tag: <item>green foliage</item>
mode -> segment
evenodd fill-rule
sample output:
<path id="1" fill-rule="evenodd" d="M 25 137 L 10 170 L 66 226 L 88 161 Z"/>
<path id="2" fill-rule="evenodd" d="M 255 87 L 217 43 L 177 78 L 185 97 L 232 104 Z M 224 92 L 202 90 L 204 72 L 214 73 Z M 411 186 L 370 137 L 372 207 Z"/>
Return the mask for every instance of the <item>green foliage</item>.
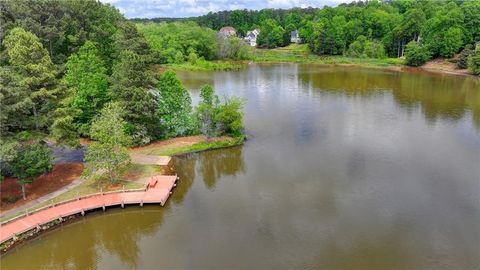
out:
<path id="1" fill-rule="evenodd" d="M 407 44 L 405 52 L 406 61 L 407 65 L 414 66 L 420 66 L 430 59 L 430 55 L 428 50 L 425 45 L 421 45 L 414 41 L 411 41 L 411 42 Z"/>
<path id="2" fill-rule="evenodd" d="M 3 176 L 7 176 L 12 174 L 12 167 L 13 163 L 17 156 L 17 151 L 20 145 L 18 141 L 10 139 L 0 136 L 0 180 L 3 180 Z"/>
<path id="3" fill-rule="evenodd" d="M 273 48 L 284 45 L 283 35 L 285 30 L 273 19 L 266 19 L 261 25 L 260 29 L 260 33 L 257 38 L 257 46 L 265 46 L 269 48 Z"/>
<path id="4" fill-rule="evenodd" d="M 191 114 L 192 109 L 191 106 L 191 99 L 189 93 L 183 86 L 173 71 L 167 70 L 161 75 L 158 86 L 159 92 L 159 101 L 158 112 L 160 119 L 160 123 L 162 131 L 162 137 L 166 138 L 173 137 L 180 135 L 188 135 L 194 130 Z"/>
<path id="5" fill-rule="evenodd" d="M 386 55 L 390 57 L 402 57 L 406 46 L 411 41 L 421 42 L 428 50 L 432 57 L 442 56 L 449 57 L 455 53 L 466 44 L 470 44 L 480 41 L 480 1 L 437 1 L 433 0 L 417 1 L 410 1 L 396 0 L 394 1 L 358 1 L 347 4 L 342 4 L 337 7 L 278 9 L 221 11 L 194 18 L 187 18 L 203 26 L 217 30 L 224 26 L 231 26 L 237 29 L 239 35 L 244 35 L 247 31 L 260 27 L 261 31 L 257 44 L 271 48 L 288 45 L 290 31 L 297 29 L 303 41 L 309 45 L 311 51 L 318 55 L 342 55 L 361 34 L 368 40 L 381 41 Z M 158 21 L 163 19 L 153 19 Z"/>
<path id="6" fill-rule="evenodd" d="M 470 44 L 468 44 L 462 51 L 460 54 L 459 60 L 457 63 L 458 68 L 463 69 L 469 68 L 468 67 L 468 58 L 472 55 L 474 55 L 475 51 L 473 50 L 473 46 Z"/>
<path id="7" fill-rule="evenodd" d="M 22 188 L 22 194 L 24 199 L 26 199 L 25 188 L 25 184 L 33 182 L 34 178 L 42 174 L 51 170 L 53 166 L 53 157 L 50 148 L 46 144 L 42 143 L 35 143 L 33 144 L 27 144 L 21 147 L 18 151 L 12 163 L 12 175 L 18 178 L 17 182 Z"/>
<path id="8" fill-rule="evenodd" d="M 227 96 L 222 104 L 219 98 L 215 93 L 213 88 L 209 85 L 206 85 L 202 87 L 200 95 L 201 99 L 196 109 L 196 117 L 199 124 L 201 133 L 207 137 L 211 137 L 224 135 L 228 135 L 236 137 L 242 135 L 243 129 L 243 100 L 239 98 L 234 97 L 228 98 Z"/>
<path id="9" fill-rule="evenodd" d="M 462 25 L 464 29 L 465 41 L 467 44 L 476 42 L 480 41 L 480 1 L 464 1 L 460 7 L 464 16 L 464 20 Z"/>
<path id="10" fill-rule="evenodd" d="M 156 61 L 158 63 L 181 63 L 185 60 L 183 56 L 187 56 L 193 51 L 198 57 L 202 57 L 208 60 L 211 60 L 215 58 L 217 48 L 216 35 L 214 31 L 208 28 L 199 26 L 193 22 L 177 22 L 175 23 L 162 23 L 158 24 L 154 23 L 142 24 L 137 24 L 137 27 L 140 32 L 144 34 L 149 44 L 159 57 Z"/>
<path id="11" fill-rule="evenodd" d="M 108 79 L 103 61 L 99 56 L 97 48 L 93 42 L 87 41 L 80 49 L 77 53 L 71 55 L 66 63 L 67 71 L 65 78 L 68 86 L 74 89 L 74 94 L 71 105 L 76 111 L 74 118 L 74 124 L 77 128 L 78 132 L 83 135 L 88 135 L 91 123 L 93 119 L 98 113 L 109 98 L 108 89 Z"/>
<path id="12" fill-rule="evenodd" d="M 242 99 L 235 97 L 230 98 L 225 98 L 224 102 L 219 106 L 217 114 L 215 116 L 215 120 L 217 128 L 221 134 L 226 134 L 234 136 L 241 136 L 244 127 L 243 124 L 243 105 L 244 103 Z"/>
<path id="13" fill-rule="evenodd" d="M 215 117 L 218 110 L 219 102 L 219 98 L 215 95 L 213 87 L 206 85 L 201 88 L 200 96 L 201 100 L 196 108 L 196 112 L 201 133 L 209 138 L 209 137 L 213 137 L 217 135 L 217 129 L 215 121 Z"/>
<path id="14" fill-rule="evenodd" d="M 55 101 L 61 89 L 59 86 L 56 78 L 57 74 L 56 68 L 52 62 L 47 51 L 39 41 L 37 37 L 31 33 L 17 27 L 11 30 L 4 40 L 3 44 L 7 58 L 7 65 L 2 68 L 2 72 L 7 77 L 5 81 L 2 80 L 2 92 L 6 94 L 2 99 L 2 108 L 6 105 L 7 119 L 3 118 L 2 128 L 8 130 L 16 128 L 20 130 L 36 128 L 37 130 L 45 128 L 49 125 L 50 115 L 55 105 Z M 22 117 L 14 120 L 13 116 Z M 20 98 L 14 102 L 15 98 Z"/>
<path id="15" fill-rule="evenodd" d="M 370 41 L 366 39 L 363 35 L 361 35 L 352 43 L 351 43 L 347 52 L 347 55 L 353 57 L 357 57 L 380 58 L 384 58 L 385 56 L 385 51 L 383 46 L 381 43 L 374 41 Z"/>
<path id="16" fill-rule="evenodd" d="M 250 59 L 252 54 L 250 46 L 237 37 L 231 37 L 227 38 L 219 37 L 218 40 L 218 49 L 217 54 L 218 58 L 222 59 L 241 60 L 245 60 Z"/>
<path id="17" fill-rule="evenodd" d="M 476 49 L 474 54 L 468 57 L 468 68 L 471 73 L 475 75 L 480 75 L 480 45 L 477 45 Z"/>
<path id="18" fill-rule="evenodd" d="M 126 146 L 131 145 L 132 139 L 125 131 L 128 123 L 122 117 L 124 113 L 124 109 L 119 102 L 113 102 L 105 105 L 101 112 L 101 116 L 92 123 L 90 132 L 91 138 L 95 141 L 90 144 L 87 150 L 85 157 L 86 167 L 84 173 L 85 176 L 92 176 L 98 173 L 105 172 L 111 182 L 117 181 L 119 175 L 126 167 L 130 162 L 130 158 Z"/>
<path id="19" fill-rule="evenodd" d="M 134 144 L 139 145 L 147 143 L 159 136 L 157 112 L 157 97 L 158 93 L 153 87 L 153 80 L 149 72 L 147 64 L 141 56 L 130 50 L 121 52 L 119 60 L 115 63 L 110 81 L 110 89 L 112 100 L 121 102 L 125 110 L 124 118 L 127 122 L 127 131 L 133 138 Z"/>
<path id="20" fill-rule="evenodd" d="M 464 21 L 464 16 L 460 8 L 455 3 L 451 2 L 442 7 L 434 16 L 427 20 L 423 28 L 422 34 L 422 41 L 429 51 L 432 56 L 437 56 L 450 57 L 455 53 L 456 53 L 463 43 L 463 36 L 462 25 Z"/>

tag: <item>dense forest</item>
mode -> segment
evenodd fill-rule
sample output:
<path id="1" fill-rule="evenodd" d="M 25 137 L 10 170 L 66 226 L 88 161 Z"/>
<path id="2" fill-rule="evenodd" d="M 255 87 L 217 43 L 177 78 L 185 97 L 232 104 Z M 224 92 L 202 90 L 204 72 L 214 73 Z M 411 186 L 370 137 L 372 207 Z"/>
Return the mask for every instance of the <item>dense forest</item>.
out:
<path id="1" fill-rule="evenodd" d="M 300 36 L 313 53 L 324 55 L 347 55 L 357 57 L 401 57 L 406 55 L 408 63 L 412 65 L 419 65 L 432 58 L 439 57 L 450 57 L 467 47 L 466 56 L 473 54 L 472 49 L 480 39 L 480 1 L 443 1 L 427 0 L 421 1 L 399 0 L 389 1 L 359 1 L 340 5 L 336 7 L 312 8 L 303 9 L 299 8 L 288 9 L 238 10 L 217 12 L 197 17 L 181 19 L 195 21 L 200 25 L 216 30 L 224 26 L 233 26 L 241 36 L 249 30 L 260 28 L 260 35 L 257 39 L 258 46 L 275 47 L 288 45 L 290 41 L 290 31 L 299 30 Z M 165 21 L 165 17 L 151 20 L 156 22 Z M 143 22 L 148 20 L 136 19 Z"/>
<path id="2" fill-rule="evenodd" d="M 161 50 L 152 50 L 142 33 L 115 8 L 94 0 L 78 1 L 0 1 L 1 32 L 0 65 L 0 104 L 1 108 L 0 127 L 0 168 L 2 176 L 12 175 L 18 178 L 22 187 L 36 176 L 51 169 L 52 158 L 49 147 L 45 143 L 45 138 L 58 144 L 74 147 L 79 146 L 79 137 L 89 138 L 94 141 L 88 149 L 86 156 L 87 163 L 114 169 L 126 159 L 124 146 L 143 145 L 155 140 L 202 133 L 208 136 L 219 136 L 224 135 L 241 136 L 243 125 L 242 107 L 243 101 L 236 98 L 218 98 L 210 86 L 202 88 L 203 98 L 197 108 L 192 107 L 190 96 L 173 71 L 153 72 L 152 64 L 160 57 L 155 52 L 162 51 L 162 55 L 169 55 Z M 172 48 L 174 54 L 179 48 Z"/>

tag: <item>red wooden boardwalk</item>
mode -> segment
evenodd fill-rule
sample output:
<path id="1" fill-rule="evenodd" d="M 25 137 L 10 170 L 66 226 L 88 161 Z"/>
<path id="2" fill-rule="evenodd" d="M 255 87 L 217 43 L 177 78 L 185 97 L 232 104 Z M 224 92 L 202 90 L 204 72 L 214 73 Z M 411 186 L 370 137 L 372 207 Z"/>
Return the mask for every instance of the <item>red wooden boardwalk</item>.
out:
<path id="1" fill-rule="evenodd" d="M 63 202 L 50 207 L 46 207 L 29 214 L 2 223 L 0 227 L 0 244 L 13 238 L 18 235 L 36 228 L 40 228 L 43 224 L 72 215 L 81 213 L 82 214 L 89 210 L 119 205 L 123 206 L 129 204 L 145 204 L 158 203 L 163 206 L 167 200 L 173 187 L 177 179 L 176 175 L 170 176 L 161 175 L 154 176 L 145 189 L 120 191 L 89 195 L 73 200 Z"/>

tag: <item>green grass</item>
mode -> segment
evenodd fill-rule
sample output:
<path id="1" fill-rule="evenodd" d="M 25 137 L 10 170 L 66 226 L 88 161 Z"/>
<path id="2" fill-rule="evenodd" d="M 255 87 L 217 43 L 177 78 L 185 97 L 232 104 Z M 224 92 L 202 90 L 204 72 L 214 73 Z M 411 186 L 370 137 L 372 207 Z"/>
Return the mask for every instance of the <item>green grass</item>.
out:
<path id="1" fill-rule="evenodd" d="M 181 70 L 202 71 L 209 71 L 232 70 L 237 70 L 245 68 L 245 64 L 236 62 L 224 61 L 213 61 L 199 60 L 194 64 L 189 62 L 185 62 L 180 64 L 166 64 L 163 66 L 176 70 Z"/>
<path id="2" fill-rule="evenodd" d="M 383 58 L 379 59 L 373 58 L 358 58 L 342 56 L 327 56 L 323 55 L 321 56 L 310 53 L 306 44 L 292 44 L 286 47 L 273 49 L 257 49 L 254 51 L 253 60 L 256 62 L 283 62 L 306 63 L 316 64 L 337 65 L 354 65 L 374 67 L 387 67 L 397 65 L 404 65 L 404 59 L 394 58 Z"/>
<path id="3" fill-rule="evenodd" d="M 146 150 L 146 154 L 155 155 L 171 156 L 183 154 L 203 151 L 241 145 L 244 141 L 246 137 L 244 136 L 237 137 L 226 137 L 219 140 L 218 138 L 214 141 L 208 141 L 196 143 L 192 145 L 181 146 L 163 145 L 156 148 L 150 148 Z"/>

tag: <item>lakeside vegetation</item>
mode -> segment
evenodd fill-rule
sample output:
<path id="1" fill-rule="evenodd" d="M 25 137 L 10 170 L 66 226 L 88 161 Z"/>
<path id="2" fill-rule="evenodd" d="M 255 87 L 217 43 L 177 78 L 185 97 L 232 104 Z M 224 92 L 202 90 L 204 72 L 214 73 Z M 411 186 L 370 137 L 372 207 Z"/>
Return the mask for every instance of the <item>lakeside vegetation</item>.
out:
<path id="1" fill-rule="evenodd" d="M 210 37 L 203 41 L 219 45 L 211 33 L 212 29 L 217 31 L 226 26 L 233 26 L 237 31 L 238 36 L 243 37 L 250 30 L 259 29 L 260 33 L 256 39 L 257 47 L 264 48 L 278 48 L 290 45 L 290 32 L 297 30 L 303 43 L 307 44 L 312 54 L 320 56 L 328 56 L 325 62 L 362 64 L 372 62 L 374 66 L 382 62 L 386 64 L 397 63 L 419 66 L 431 59 L 439 57 L 450 58 L 461 51 L 465 61 L 458 61 L 458 68 L 465 68 L 466 62 L 471 73 L 479 76 L 480 56 L 480 49 L 474 45 L 480 41 L 480 1 L 411 1 L 395 0 L 393 1 L 359 1 L 346 4 L 341 4 L 336 7 L 277 9 L 247 10 L 238 10 L 211 12 L 203 16 L 177 19 L 136 19 L 137 27 L 155 28 L 159 24 L 163 28 L 174 28 L 183 24 L 191 26 L 197 23 L 196 30 L 210 32 Z M 242 60 L 269 61 L 274 57 L 279 61 L 292 61 L 293 56 L 283 58 L 278 55 L 269 55 L 257 56 L 245 53 Z M 228 59 L 233 57 L 217 53 L 216 59 Z M 357 60 L 357 58 L 381 59 L 379 61 Z M 406 61 L 392 59 L 406 57 Z M 307 60 L 294 60 L 300 62 Z M 316 60 L 321 63 L 325 61 Z M 181 43 L 181 39 L 176 40 Z"/>
<path id="2" fill-rule="evenodd" d="M 108 4 L 91 0 L 87 1 L 13 1 L 1 2 L 2 25 L 0 55 L 2 79 L 0 83 L 0 103 L 2 110 L 0 121 L 1 140 L 0 159 L 1 181 L 5 175 L 16 177 L 22 190 L 38 176 L 51 170 L 53 159 L 51 150 L 44 142 L 48 135 L 61 146 L 78 147 L 80 138 L 92 139 L 85 156 L 86 168 L 84 176 L 88 179 L 96 178 L 101 172 L 112 185 L 122 180 L 120 175 L 130 164 L 127 147 L 147 144 L 154 141 L 183 136 L 208 133 L 208 137 L 227 136 L 242 138 L 243 122 L 243 100 L 233 97 L 218 98 L 210 86 L 205 86 L 209 91 L 209 100 L 203 99 L 198 108 L 193 108 L 190 95 L 172 70 L 166 70 L 160 74 L 152 72 L 152 66 L 160 59 L 179 59 L 184 52 L 191 63 L 202 63 L 208 68 L 212 68 L 212 64 L 205 61 L 213 59 L 216 46 L 202 40 L 204 32 L 209 37 L 215 36 L 213 30 L 197 31 L 192 25 L 183 37 L 193 43 L 183 51 L 178 47 L 159 48 L 149 45 L 143 34 L 116 9 Z M 29 138 L 32 133 L 46 135 L 35 139 Z M 219 147 L 219 143 L 201 147 Z M 200 53 L 202 58 L 198 59 L 194 52 Z M 185 33 L 174 28 L 175 33 Z"/>

